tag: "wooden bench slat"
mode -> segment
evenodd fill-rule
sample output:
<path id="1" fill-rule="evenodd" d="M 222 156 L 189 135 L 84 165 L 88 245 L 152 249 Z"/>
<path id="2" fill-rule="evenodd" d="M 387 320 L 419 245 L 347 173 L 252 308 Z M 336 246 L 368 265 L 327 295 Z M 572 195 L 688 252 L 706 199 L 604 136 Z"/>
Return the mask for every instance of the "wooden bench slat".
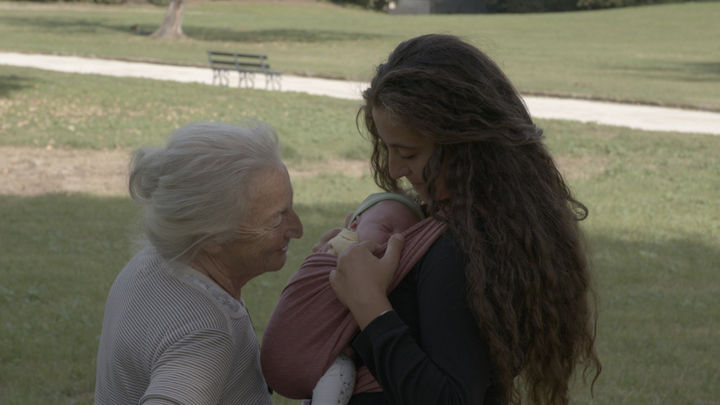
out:
<path id="1" fill-rule="evenodd" d="M 266 88 L 269 84 L 273 89 L 276 85 L 280 90 L 280 80 L 281 72 L 271 71 L 269 63 L 267 63 L 268 55 L 237 53 L 233 52 L 215 51 L 207 51 L 210 66 L 213 71 L 213 84 L 217 79 L 221 84 L 224 80 L 229 85 L 228 71 L 237 71 L 240 75 L 240 86 L 244 82 L 254 85 L 254 79 L 246 74 L 260 73 L 266 75 Z"/>
<path id="2" fill-rule="evenodd" d="M 213 65 L 233 67 L 248 67 L 265 68 L 269 68 L 269 64 L 252 63 L 244 62 L 222 61 L 212 61 L 211 64 Z"/>
<path id="3" fill-rule="evenodd" d="M 208 54 L 214 56 L 222 56 L 237 57 L 254 58 L 263 59 L 267 59 L 267 55 L 259 54 L 246 54 L 240 53 L 224 52 L 208 51 Z"/>

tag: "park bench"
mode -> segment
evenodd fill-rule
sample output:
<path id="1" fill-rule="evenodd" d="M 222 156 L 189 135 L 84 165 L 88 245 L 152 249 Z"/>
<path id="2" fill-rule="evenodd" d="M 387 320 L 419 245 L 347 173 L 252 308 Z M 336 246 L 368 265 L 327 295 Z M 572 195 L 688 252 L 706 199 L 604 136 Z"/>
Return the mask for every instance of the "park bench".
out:
<path id="1" fill-rule="evenodd" d="M 237 53 L 231 52 L 207 51 L 210 65 L 213 75 L 212 84 L 224 85 L 230 86 L 230 73 L 234 71 L 238 72 L 239 77 L 238 86 L 254 88 L 255 82 L 255 74 L 263 74 L 265 78 L 265 88 L 281 90 L 281 72 L 271 71 L 267 55 Z"/>

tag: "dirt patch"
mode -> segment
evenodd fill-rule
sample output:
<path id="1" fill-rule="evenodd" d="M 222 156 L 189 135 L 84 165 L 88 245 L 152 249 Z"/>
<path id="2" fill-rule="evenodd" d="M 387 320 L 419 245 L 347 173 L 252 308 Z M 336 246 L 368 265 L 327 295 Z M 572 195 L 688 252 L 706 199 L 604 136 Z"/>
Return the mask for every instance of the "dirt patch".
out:
<path id="1" fill-rule="evenodd" d="M 604 172 L 607 164 L 607 159 L 588 155 L 578 157 L 558 156 L 554 157 L 555 162 L 565 179 L 586 179 L 591 178 Z"/>
<path id="2" fill-rule="evenodd" d="M 300 167 L 289 167 L 289 171 L 292 178 L 304 178 L 313 177 L 319 174 L 326 173 L 341 173 L 349 177 L 359 178 L 361 176 L 370 174 L 370 167 L 368 161 L 360 160 L 331 160 L 323 162 L 311 164 L 306 164 Z"/>
<path id="3" fill-rule="evenodd" d="M 0 184 L 0 194 L 28 196 L 50 193 L 67 192 L 82 192 L 103 195 L 118 195 L 126 193 L 127 166 L 129 161 L 129 151 L 123 150 L 89 151 L 85 150 L 19 147 L 0 147 L 0 174 L 3 180 Z"/>
<path id="4" fill-rule="evenodd" d="M 0 194 L 5 195 L 31 196 L 50 193 L 77 192 L 109 196 L 114 195 L 127 195 L 127 172 L 131 150 L 104 150 L 98 151 L 88 150 L 18 147 L 0 147 Z M 342 173 L 350 177 L 359 177 L 370 172 L 366 161 L 344 160 L 335 160 L 289 169 L 292 178 L 307 178 L 323 173 Z"/>
<path id="5" fill-rule="evenodd" d="M 0 194 L 9 195 L 30 196 L 51 193 L 76 192 L 108 196 L 127 195 L 127 169 L 131 152 L 127 150 L 103 150 L 99 151 L 87 150 L 20 147 L 0 147 Z M 357 178 L 370 173 L 368 161 L 350 160 L 333 160 L 289 168 L 292 179 L 309 178 L 324 173 L 342 173 L 347 176 Z M 571 157 L 560 156 L 555 158 L 561 172 L 567 179 L 587 179 L 603 172 L 606 165 L 603 160 L 593 156 Z"/>

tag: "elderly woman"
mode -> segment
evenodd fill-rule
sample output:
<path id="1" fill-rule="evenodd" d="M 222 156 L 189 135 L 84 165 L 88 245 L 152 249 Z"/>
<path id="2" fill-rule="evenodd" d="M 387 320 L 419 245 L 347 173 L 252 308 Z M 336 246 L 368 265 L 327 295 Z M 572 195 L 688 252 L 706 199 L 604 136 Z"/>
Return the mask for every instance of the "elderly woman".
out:
<path id="1" fill-rule="evenodd" d="M 131 164 L 129 187 L 131 197 L 145 207 L 144 223 L 148 244 L 132 258 L 115 280 L 108 296 L 98 354 L 95 404 L 271 404 L 271 398 L 260 368 L 258 342 L 246 307 L 241 297 L 241 288 L 252 278 L 266 272 L 278 270 L 284 265 L 290 239 L 302 236 L 302 225 L 293 208 L 293 193 L 287 171 L 280 157 L 276 135 L 269 127 L 260 123 L 252 129 L 216 123 L 189 125 L 173 133 L 166 148 L 147 148 L 136 151 Z"/>

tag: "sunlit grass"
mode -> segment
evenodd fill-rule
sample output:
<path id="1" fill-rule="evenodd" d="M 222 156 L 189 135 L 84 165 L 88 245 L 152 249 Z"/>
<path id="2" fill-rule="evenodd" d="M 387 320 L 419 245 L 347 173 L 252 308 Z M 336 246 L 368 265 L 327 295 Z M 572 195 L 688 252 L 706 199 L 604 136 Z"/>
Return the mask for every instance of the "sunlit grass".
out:
<path id="1" fill-rule="evenodd" d="M 369 81 L 373 70 L 399 42 L 413 36 L 433 32 L 459 35 L 483 49 L 495 59 L 523 92 L 558 94 L 671 105 L 689 105 L 720 110 L 720 75 L 718 71 L 720 2 L 686 3 L 584 12 L 490 15 L 389 15 L 353 8 L 342 8 L 326 2 L 191 2 L 186 9 L 183 27 L 190 39 L 171 42 L 153 39 L 136 31 L 152 32 L 162 20 L 164 8 L 152 6 L 28 5 L 5 2 L 0 18 L 0 50 L 67 54 L 207 66 L 206 51 L 212 49 L 268 54 L 273 68 L 289 73 Z"/>
<path id="2" fill-rule="evenodd" d="M 197 121 L 218 121 L 238 123 L 250 120 L 261 120 L 271 123 L 278 133 L 281 141 L 284 157 L 292 163 L 306 162 L 311 163 L 330 158 L 343 159 L 365 159 L 369 151 L 368 146 L 358 134 L 354 119 L 360 102 L 335 100 L 328 97 L 317 97 L 299 93 L 276 93 L 259 90 L 230 88 L 197 84 L 178 85 L 172 82 L 57 73 L 31 69 L 0 66 L 0 144 L 42 147 L 65 147 L 86 149 L 127 148 L 161 144 L 169 133 L 181 126 Z"/>

